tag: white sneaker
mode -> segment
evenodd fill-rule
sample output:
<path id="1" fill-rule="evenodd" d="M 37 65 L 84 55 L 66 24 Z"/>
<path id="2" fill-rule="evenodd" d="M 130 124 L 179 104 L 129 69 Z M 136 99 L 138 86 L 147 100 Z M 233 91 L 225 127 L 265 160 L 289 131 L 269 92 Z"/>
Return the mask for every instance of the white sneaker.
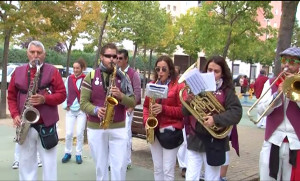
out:
<path id="1" fill-rule="evenodd" d="M 19 162 L 17 161 L 15 161 L 12 166 L 13 169 L 18 169 L 19 167 Z"/>
<path id="2" fill-rule="evenodd" d="M 42 167 L 42 162 L 40 160 L 38 163 L 38 167 Z"/>

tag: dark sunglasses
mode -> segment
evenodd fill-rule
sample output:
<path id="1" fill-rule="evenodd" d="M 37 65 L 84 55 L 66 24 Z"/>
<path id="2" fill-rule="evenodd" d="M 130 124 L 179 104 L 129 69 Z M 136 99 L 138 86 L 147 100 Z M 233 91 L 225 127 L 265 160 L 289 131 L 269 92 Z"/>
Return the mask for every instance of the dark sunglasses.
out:
<path id="1" fill-rule="evenodd" d="M 292 65 L 296 63 L 296 64 L 300 64 L 300 60 L 296 59 L 288 59 L 284 57 L 281 57 L 280 61 L 281 59 L 281 63 L 286 64 L 284 63 L 288 63 Z"/>
<path id="2" fill-rule="evenodd" d="M 162 72 L 167 72 L 167 68 L 165 67 L 159 68 L 161 67 L 155 67 L 155 71 L 157 72 L 161 72 L 159 71 L 162 70 Z"/>
<path id="3" fill-rule="evenodd" d="M 104 57 L 109 58 L 111 58 L 116 59 L 117 57 L 117 55 L 108 54 L 104 54 Z"/>
<path id="4" fill-rule="evenodd" d="M 123 57 L 117 57 L 118 60 L 123 60 Z"/>

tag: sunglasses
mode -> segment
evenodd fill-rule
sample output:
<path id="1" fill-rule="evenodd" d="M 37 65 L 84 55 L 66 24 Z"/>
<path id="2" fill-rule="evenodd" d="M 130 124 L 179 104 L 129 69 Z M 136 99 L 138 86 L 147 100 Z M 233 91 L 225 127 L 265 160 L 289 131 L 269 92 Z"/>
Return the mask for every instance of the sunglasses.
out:
<path id="1" fill-rule="evenodd" d="M 159 68 L 161 67 L 155 67 L 155 71 L 157 72 L 161 72 L 159 71 L 162 70 L 162 72 L 167 72 L 167 68 L 165 67 Z"/>
<path id="2" fill-rule="evenodd" d="M 116 59 L 117 57 L 117 55 L 109 54 L 104 54 L 104 57 L 109 58 L 111 58 Z"/>
<path id="3" fill-rule="evenodd" d="M 296 59 L 288 59 L 284 57 L 280 57 L 282 58 L 280 59 L 282 64 L 288 63 L 292 65 L 296 63 L 296 64 L 300 64 L 300 60 Z"/>
<path id="4" fill-rule="evenodd" d="M 117 57 L 118 60 L 123 60 L 123 57 Z"/>

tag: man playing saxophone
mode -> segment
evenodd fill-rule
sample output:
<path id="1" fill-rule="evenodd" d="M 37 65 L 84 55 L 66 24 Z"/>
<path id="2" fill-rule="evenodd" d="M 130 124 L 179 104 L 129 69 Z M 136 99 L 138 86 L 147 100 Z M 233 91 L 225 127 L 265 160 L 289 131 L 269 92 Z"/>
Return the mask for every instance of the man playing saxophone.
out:
<path id="1" fill-rule="evenodd" d="M 108 43 L 101 48 L 100 55 L 101 62 L 99 67 L 87 74 L 82 84 L 81 89 L 80 106 L 82 110 L 88 114 L 87 125 L 87 134 L 92 156 L 96 165 L 96 180 L 109 180 L 108 163 L 110 164 L 111 176 L 110 175 L 111 180 L 126 180 L 127 160 L 127 141 L 128 137 L 127 130 L 125 127 L 126 111 L 126 107 L 135 107 L 135 99 L 130 81 L 116 66 L 118 48 L 114 45 L 116 44 Z M 109 103 L 108 99 L 114 101 L 111 103 L 116 103 L 113 108 Z M 104 120 L 105 117 L 111 117 L 111 120 Z M 103 124 L 104 121 L 107 123 Z"/>
<path id="2" fill-rule="evenodd" d="M 57 105 L 61 104 L 66 98 L 66 90 L 61 76 L 58 70 L 53 66 L 44 62 L 46 54 L 43 44 L 38 41 L 33 41 L 29 43 L 27 51 L 27 56 L 29 60 L 28 64 L 16 68 L 8 88 L 8 107 L 15 126 L 19 127 L 21 123 L 26 122 L 24 115 L 24 104 L 27 103 L 34 109 L 35 107 L 38 111 L 39 117 L 37 123 L 29 125 L 29 129 L 27 134 L 22 135 L 24 142 L 20 143 L 19 174 L 19 180 L 37 180 L 37 151 L 39 152 L 43 165 L 43 180 L 57 180 L 57 150 L 56 146 L 58 139 L 56 129 L 56 123 L 59 119 Z M 44 138 L 41 130 L 48 132 L 50 129 L 54 130 L 49 138 L 49 139 Z M 28 96 L 30 91 L 34 92 L 32 95 Z M 50 90 L 52 94 L 50 94 L 45 90 Z M 39 76 L 35 76 L 38 72 Z M 30 89 L 33 87 L 34 91 Z"/>
<path id="3" fill-rule="evenodd" d="M 299 95 L 299 86 L 294 87 L 293 89 L 293 83 L 286 86 L 286 81 L 291 78 L 298 77 L 297 81 L 299 85 L 300 49 L 297 47 L 291 47 L 280 53 L 282 68 L 284 68 L 284 73 L 280 74 L 277 79 L 273 78 L 265 82 L 261 99 L 258 104 L 257 109 L 260 115 L 266 111 L 267 120 L 266 121 L 265 137 L 261 152 L 260 153 L 260 159 L 259 163 L 260 167 L 260 180 L 300 180 L 300 123 L 299 119 L 300 111 L 300 104 L 299 100 L 295 100 L 284 93 L 282 93 L 284 89 L 290 89 Z"/>

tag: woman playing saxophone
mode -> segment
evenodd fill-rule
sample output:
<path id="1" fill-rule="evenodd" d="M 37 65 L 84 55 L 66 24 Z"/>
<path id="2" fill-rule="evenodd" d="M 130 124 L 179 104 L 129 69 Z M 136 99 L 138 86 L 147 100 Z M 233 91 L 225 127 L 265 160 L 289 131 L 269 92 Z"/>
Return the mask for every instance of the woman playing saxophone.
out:
<path id="1" fill-rule="evenodd" d="M 151 114 L 152 112 L 158 121 L 158 125 L 155 130 L 155 135 L 154 142 L 150 146 L 154 167 L 154 180 L 174 180 L 175 167 L 176 163 L 176 157 L 179 147 L 183 140 L 182 130 L 183 128 L 183 116 L 181 110 L 181 103 L 179 97 L 179 90 L 185 85 L 181 84 L 178 84 L 178 80 L 176 75 L 174 66 L 173 62 L 171 58 L 167 56 L 162 56 L 158 58 L 155 64 L 154 80 L 152 83 L 158 82 L 155 84 L 168 85 L 168 97 L 165 99 L 156 99 L 155 104 L 149 103 L 151 98 L 146 96 L 145 101 L 143 106 L 144 120 L 144 125 L 146 125 L 146 122 Z M 168 140 L 169 137 L 172 140 Z"/>

